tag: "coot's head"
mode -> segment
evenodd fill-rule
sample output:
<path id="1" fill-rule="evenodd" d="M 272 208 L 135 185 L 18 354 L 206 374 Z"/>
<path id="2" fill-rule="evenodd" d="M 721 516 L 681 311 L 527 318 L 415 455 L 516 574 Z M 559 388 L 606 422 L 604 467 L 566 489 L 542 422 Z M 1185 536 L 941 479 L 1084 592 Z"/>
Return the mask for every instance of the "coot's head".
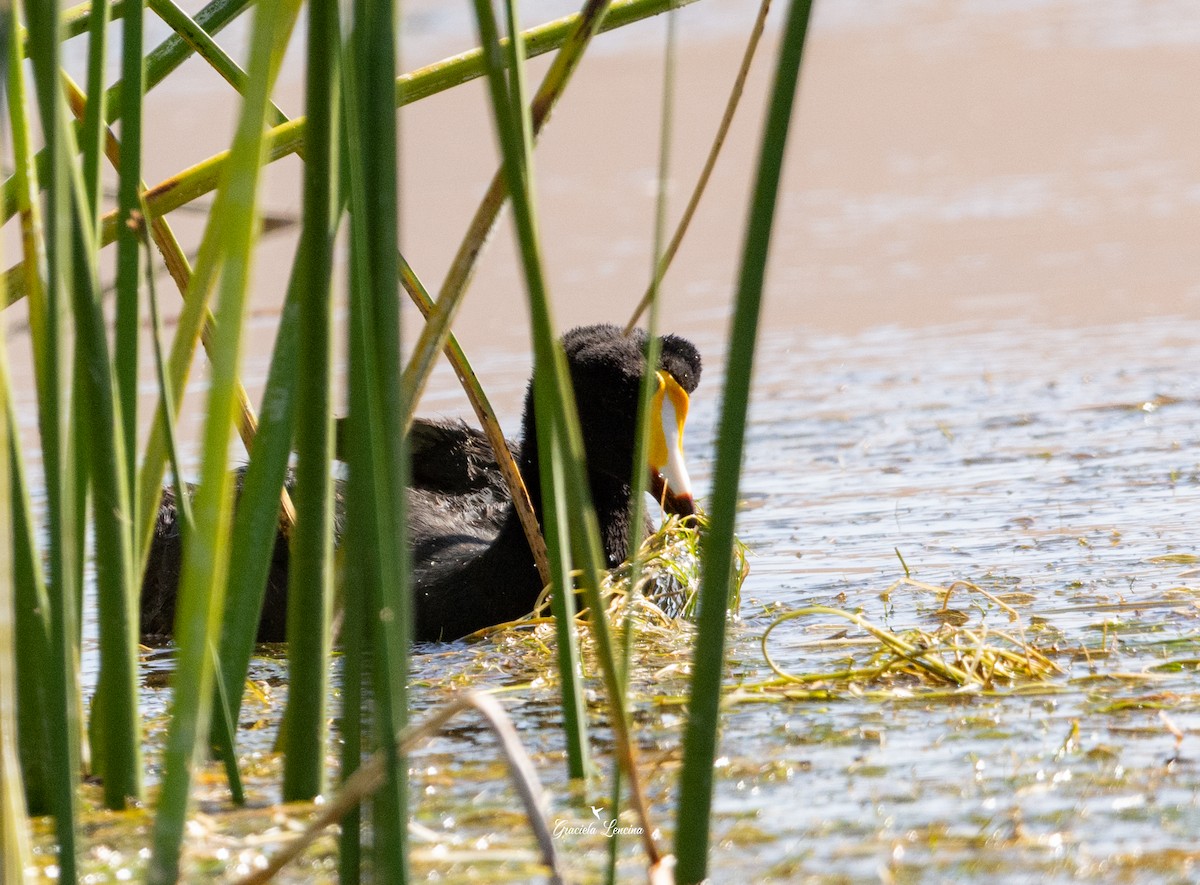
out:
<path id="1" fill-rule="evenodd" d="M 648 336 L 640 329 L 627 336 L 616 325 L 596 325 L 574 328 L 563 337 L 563 345 L 572 377 L 590 471 L 628 484 L 632 463 L 640 386 L 647 369 Z M 689 341 L 674 335 L 661 336 L 661 353 L 657 367 L 648 462 L 651 490 L 667 511 L 687 516 L 694 512 L 690 482 L 683 456 L 682 441 L 690 394 L 698 387 L 701 371 L 700 354 Z"/>

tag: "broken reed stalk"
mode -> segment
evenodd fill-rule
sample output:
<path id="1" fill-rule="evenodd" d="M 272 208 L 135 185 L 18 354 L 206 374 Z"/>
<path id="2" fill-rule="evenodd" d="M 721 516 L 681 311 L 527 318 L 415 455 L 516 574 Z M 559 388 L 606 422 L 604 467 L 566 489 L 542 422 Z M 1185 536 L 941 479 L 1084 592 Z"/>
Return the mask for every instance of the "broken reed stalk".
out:
<path id="1" fill-rule="evenodd" d="M 507 714 L 499 702 L 487 694 L 471 692 L 456 699 L 418 725 L 413 726 L 397 737 L 396 748 L 399 757 L 406 758 L 456 716 L 467 709 L 475 709 L 496 736 L 508 767 L 511 780 L 518 793 L 541 851 L 543 863 L 551 872 L 551 882 L 560 885 L 565 881 L 551 831 L 546 820 L 545 794 L 532 762 Z M 259 885 L 269 881 L 316 840 L 325 829 L 336 823 L 384 784 L 387 761 L 382 751 L 378 751 L 345 781 L 339 793 L 323 806 L 316 818 L 303 833 L 270 859 L 265 867 L 240 880 L 236 885 Z"/>

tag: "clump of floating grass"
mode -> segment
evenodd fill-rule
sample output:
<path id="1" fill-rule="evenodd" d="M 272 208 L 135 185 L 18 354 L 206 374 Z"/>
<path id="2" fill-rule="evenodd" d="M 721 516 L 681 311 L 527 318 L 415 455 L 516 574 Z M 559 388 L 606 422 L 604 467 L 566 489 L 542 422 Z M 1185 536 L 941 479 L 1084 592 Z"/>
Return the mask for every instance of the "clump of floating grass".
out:
<path id="1" fill-rule="evenodd" d="M 632 557 L 606 574 L 601 583 L 601 596 L 605 603 L 605 615 L 611 623 L 619 623 L 619 617 L 632 616 L 639 619 L 639 627 L 658 627 L 677 635 L 680 619 L 691 621 L 695 619 L 700 581 L 700 549 L 702 532 L 707 529 L 708 517 L 699 513 L 687 518 L 671 516 L 642 542 L 637 559 L 639 564 L 635 571 Z M 736 578 L 726 607 L 733 613 L 740 607 L 740 589 L 749 571 L 746 559 L 746 548 L 738 541 Z M 548 593 L 544 593 L 534 611 L 534 618 L 548 610 Z M 582 624 L 590 615 L 585 608 L 576 618 Z"/>
<path id="2" fill-rule="evenodd" d="M 910 587 L 942 596 L 942 606 L 931 617 L 939 624 L 932 630 L 920 627 L 898 630 L 877 623 L 860 612 L 814 604 L 779 615 L 762 634 L 761 643 L 764 660 L 778 678 L 756 687 L 766 690 L 788 689 L 798 685 L 828 689 L 861 690 L 864 686 L 885 683 L 911 688 L 990 690 L 1045 681 L 1064 672 L 1047 654 L 1026 637 L 1019 613 L 998 597 L 969 582 L 959 581 L 943 588 L 905 578 L 893 583 L 883 595 L 886 600 L 897 588 Z M 846 651 L 841 670 L 797 672 L 784 669 L 772 658 L 769 645 L 771 634 L 786 622 L 820 615 L 843 620 L 858 628 L 858 632 L 840 631 L 833 636 L 810 644 L 823 651 Z M 984 597 L 1008 614 L 1011 629 L 997 629 L 959 609 L 951 609 L 948 603 L 957 590 Z"/>
<path id="3" fill-rule="evenodd" d="M 672 623 L 679 617 L 692 622 L 696 618 L 700 576 L 700 539 L 709 522 L 706 515 L 699 514 L 689 518 L 669 517 L 658 530 L 642 541 L 639 568 L 635 571 L 630 559 L 609 572 L 602 585 L 602 592 L 607 604 L 607 614 L 610 619 L 630 608 L 660 612 L 662 618 Z M 745 546 L 736 541 L 736 578 L 726 607 L 735 614 L 740 606 L 740 589 L 749 571 Z"/>
<path id="4" fill-rule="evenodd" d="M 632 614 L 643 613 L 649 623 L 656 623 L 677 633 L 680 619 L 694 620 L 700 577 L 700 552 L 701 534 L 707 526 L 707 516 L 700 512 L 685 518 L 670 516 L 642 542 L 639 554 L 640 562 L 636 582 L 630 583 L 634 572 L 631 558 L 606 573 L 601 582 L 601 596 L 605 603 L 605 615 L 613 623 L 630 608 Z M 476 638 L 501 636 L 515 628 L 527 630 L 550 624 L 550 589 L 546 588 L 529 616 L 483 629 L 471 635 Z M 736 612 L 740 606 L 740 589 L 749 572 L 746 547 L 739 541 L 737 545 L 736 574 L 728 603 L 729 612 Z M 577 625 L 584 625 L 590 613 L 583 608 L 576 617 Z"/>
<path id="5" fill-rule="evenodd" d="M 688 518 L 670 517 L 642 542 L 636 582 L 630 582 L 634 571 L 629 560 L 608 571 L 601 582 L 601 595 L 605 605 L 604 615 L 610 624 L 622 624 L 627 616 L 636 626 L 635 661 L 654 661 L 656 671 L 678 658 L 679 670 L 684 671 L 690 658 L 691 622 L 694 618 L 700 582 L 700 540 L 708 519 L 702 512 Z M 480 646 L 481 650 L 503 645 L 506 674 L 531 673 L 542 679 L 550 674 L 545 662 L 554 656 L 554 627 L 548 590 L 543 593 L 530 616 L 479 631 L 471 637 L 488 641 Z M 749 571 L 745 545 L 736 543 L 736 579 L 733 583 L 727 609 L 735 613 L 740 606 L 740 589 Z M 593 639 L 586 625 L 591 613 L 584 608 L 576 617 L 576 626 L 588 672 L 595 672 Z"/>

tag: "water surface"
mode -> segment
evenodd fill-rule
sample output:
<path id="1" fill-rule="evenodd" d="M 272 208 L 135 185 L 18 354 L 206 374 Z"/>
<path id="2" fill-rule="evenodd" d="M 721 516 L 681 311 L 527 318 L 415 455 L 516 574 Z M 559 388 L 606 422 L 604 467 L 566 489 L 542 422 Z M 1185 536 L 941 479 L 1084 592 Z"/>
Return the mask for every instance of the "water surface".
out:
<path id="1" fill-rule="evenodd" d="M 713 881 L 1188 881 L 1196 878 L 1198 696 L 1196 517 L 1198 491 L 1200 236 L 1200 116 L 1187 84 L 1200 81 L 1200 14 L 1194 4 L 1143 0 L 870 3 L 834 0 L 817 4 L 775 235 L 738 530 L 753 552 L 740 620 L 733 628 L 714 827 Z M 662 21 L 601 40 L 555 115 L 537 154 L 548 272 L 560 326 L 624 319 L 649 275 Z M 900 630 L 929 626 L 941 599 L 907 586 L 885 592 L 906 569 L 931 586 L 969 580 L 1019 611 L 1018 626 L 990 601 L 958 589 L 951 605 L 992 629 L 1021 630 L 1065 671 L 1047 684 L 939 694 L 904 680 L 850 687 L 832 680 L 823 698 L 761 687 L 771 678 L 757 641 L 778 614 L 808 604 L 837 604 Z M 541 881 L 534 854 L 488 733 L 466 719 L 413 757 L 418 869 L 451 881 Z M 666 284 L 665 325 L 699 343 L 709 364 L 688 431 L 693 474 L 707 489 L 726 324 L 778 10 L 740 116 L 692 234 Z M 478 83 L 404 110 L 403 249 L 417 271 L 435 289 L 496 160 Z M 414 709 L 424 711 L 463 687 L 498 689 L 550 790 L 553 819 L 586 824 L 595 805 L 629 823 L 628 809 L 565 783 L 551 657 L 521 632 L 477 646 L 450 645 L 414 659 Z M 682 13 L 672 206 L 680 205 L 702 160 L 756 4 L 705 0 Z M 515 429 L 529 364 L 520 276 L 506 227 L 486 254 L 457 328 L 509 427 Z M 670 834 L 690 628 L 680 623 L 677 638 L 646 637 L 636 649 L 636 718 L 656 821 Z M 151 96 L 148 179 L 158 180 L 225 147 L 236 104 L 225 86 L 193 65 L 193 75 Z M 299 213 L 298 163 L 283 161 L 267 175 L 264 208 L 280 223 L 261 245 L 244 379 L 258 398 Z M 267 821 L 230 816 L 219 777 L 203 779 L 201 811 L 191 838 L 194 880 L 252 864 L 308 815 L 305 808 L 271 810 Z M 288 687 L 280 658 L 256 658 L 242 749 L 254 763 L 257 804 L 276 800 L 277 763 L 269 753 Z M 813 644 L 847 629 L 839 620 L 792 620 L 771 634 L 771 652 L 784 670 L 834 674 L 856 648 Z M 425 64 L 474 42 L 462 12 L 419 1 L 405 41 L 408 64 Z M 594 882 L 609 847 L 603 834 L 561 839 L 573 875 Z M 146 660 L 143 698 L 152 740 L 162 733 L 168 654 Z M 138 869 L 138 846 L 109 850 L 109 818 L 91 825 L 97 870 Z M 466 411 L 448 371 L 438 374 L 421 408 L 428 414 Z M 34 471 L 36 428 L 18 341 L 14 374 Z M 297 882 L 331 878 L 327 842 L 286 877 Z M 286 65 L 276 99 L 288 113 L 301 113 L 299 64 Z M 202 215 L 180 211 L 172 219 L 185 243 L 197 240 Z M 525 10 L 530 22 L 567 9 L 548 0 Z M 597 754 L 607 766 L 610 738 L 597 720 Z M 202 367 L 190 392 L 196 416 L 205 392 Z M 635 848 L 627 839 L 625 873 L 638 877 Z M 95 674 L 90 628 L 84 674 Z"/>

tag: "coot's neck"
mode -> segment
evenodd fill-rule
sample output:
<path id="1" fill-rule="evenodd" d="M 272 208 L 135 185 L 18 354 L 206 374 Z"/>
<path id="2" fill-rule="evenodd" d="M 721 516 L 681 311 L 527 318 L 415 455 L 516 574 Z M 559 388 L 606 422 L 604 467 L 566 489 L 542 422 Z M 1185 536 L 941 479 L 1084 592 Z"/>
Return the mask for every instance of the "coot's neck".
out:
<path id="1" fill-rule="evenodd" d="M 632 488 L 629 479 L 589 468 L 588 473 L 591 496 L 598 520 L 601 538 L 608 567 L 612 568 L 624 561 L 627 554 L 632 505 Z M 527 396 L 523 420 L 522 444 L 517 462 L 540 527 L 544 530 L 545 522 L 543 508 L 536 425 L 531 389 Z M 521 529 L 514 509 L 509 515 L 507 528 Z"/>

